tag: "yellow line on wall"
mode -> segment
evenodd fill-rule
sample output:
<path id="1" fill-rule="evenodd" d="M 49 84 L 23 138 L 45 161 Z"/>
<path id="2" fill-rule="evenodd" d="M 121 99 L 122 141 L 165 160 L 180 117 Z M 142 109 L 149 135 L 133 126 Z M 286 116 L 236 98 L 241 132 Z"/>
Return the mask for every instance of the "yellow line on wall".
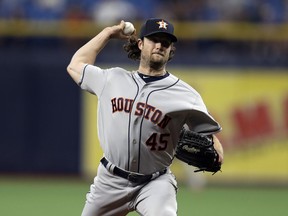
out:
<path id="1" fill-rule="evenodd" d="M 96 175 L 98 165 L 101 158 L 103 154 L 98 140 L 97 129 L 97 98 L 96 96 L 86 92 L 82 92 L 82 112 L 81 116 L 82 120 L 81 135 L 82 139 L 81 140 L 81 147 L 82 151 L 81 158 L 81 162 L 82 172 L 83 176 L 90 178 Z"/>

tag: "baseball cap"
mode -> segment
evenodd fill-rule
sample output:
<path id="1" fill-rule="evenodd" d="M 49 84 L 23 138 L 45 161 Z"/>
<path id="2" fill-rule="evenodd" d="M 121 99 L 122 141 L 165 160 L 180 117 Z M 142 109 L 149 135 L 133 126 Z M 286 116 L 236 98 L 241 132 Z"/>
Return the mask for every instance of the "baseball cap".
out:
<path id="1" fill-rule="evenodd" d="M 172 42 L 176 42 L 177 40 L 176 36 L 174 34 L 174 29 L 173 25 L 169 22 L 163 19 L 155 18 L 151 18 L 146 21 L 141 28 L 140 33 L 140 38 L 142 38 L 158 33 L 165 33 L 169 35 L 172 40 Z"/>

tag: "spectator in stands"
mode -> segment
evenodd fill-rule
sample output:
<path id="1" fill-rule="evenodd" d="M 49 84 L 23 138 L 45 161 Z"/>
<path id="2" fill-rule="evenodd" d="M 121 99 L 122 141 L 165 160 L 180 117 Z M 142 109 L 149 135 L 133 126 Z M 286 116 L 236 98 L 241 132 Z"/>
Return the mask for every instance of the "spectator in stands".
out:
<path id="1" fill-rule="evenodd" d="M 94 6 L 92 6 L 92 9 L 91 14 L 94 21 L 101 25 L 108 25 L 112 24 L 117 23 L 123 19 L 128 21 L 137 19 L 138 15 L 139 12 L 135 6 L 128 1 L 124 0 L 101 0 L 97 2 L 96 2 Z"/>
<path id="2" fill-rule="evenodd" d="M 263 0 L 259 2 L 259 12 L 261 16 L 261 22 L 270 23 L 276 23 L 283 22 L 285 19 L 285 10 L 285 0 Z"/>
<path id="3" fill-rule="evenodd" d="M 25 15 L 24 5 L 26 4 L 27 0 L 0 0 L 0 18 L 8 19 L 12 19 L 25 18 L 26 14 Z"/>
<path id="4" fill-rule="evenodd" d="M 156 15 L 162 17 L 169 19 L 172 19 L 180 21 L 189 20 L 196 21 L 194 20 L 199 20 L 201 19 L 203 15 L 203 11 L 205 8 L 206 4 L 206 0 L 199 1 L 185 0 L 180 1 L 176 0 L 158 0 Z"/>
<path id="5" fill-rule="evenodd" d="M 45 0 L 47 1 L 41 0 L 26 0 L 28 1 L 26 5 L 27 14 L 27 18 L 30 19 L 50 20 L 58 20 L 63 18 L 68 6 L 68 0 Z"/>
<path id="6" fill-rule="evenodd" d="M 25 19 L 59 20 L 67 17 L 67 13 L 76 11 L 78 16 L 92 19 L 103 25 L 107 25 L 118 22 L 122 19 L 127 20 L 146 19 L 157 15 L 171 20 L 186 21 L 235 21 L 273 23 L 279 23 L 288 21 L 288 0 L 198 0 L 147 0 L 143 1 L 135 0 L 0 0 L 0 18 L 9 19 Z M 72 17 L 70 13 L 68 17 Z"/>

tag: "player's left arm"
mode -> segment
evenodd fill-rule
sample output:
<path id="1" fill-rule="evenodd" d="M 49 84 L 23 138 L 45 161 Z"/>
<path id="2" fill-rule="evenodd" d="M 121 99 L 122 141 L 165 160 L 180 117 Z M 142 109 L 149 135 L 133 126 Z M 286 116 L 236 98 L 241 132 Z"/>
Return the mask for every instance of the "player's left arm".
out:
<path id="1" fill-rule="evenodd" d="M 214 146 L 215 149 L 219 155 L 219 162 L 222 163 L 223 163 L 224 157 L 224 151 L 223 147 L 221 143 L 215 134 L 213 134 L 213 138 Z"/>

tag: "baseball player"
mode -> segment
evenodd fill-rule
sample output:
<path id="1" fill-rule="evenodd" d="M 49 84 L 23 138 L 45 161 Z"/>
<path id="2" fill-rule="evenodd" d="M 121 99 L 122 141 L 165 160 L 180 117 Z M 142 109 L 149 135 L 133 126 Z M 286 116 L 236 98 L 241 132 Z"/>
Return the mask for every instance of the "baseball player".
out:
<path id="1" fill-rule="evenodd" d="M 80 48 L 73 56 L 67 70 L 74 81 L 83 89 L 97 96 L 98 100 L 98 136 L 104 153 L 95 178 L 86 197 L 86 202 L 81 216 L 99 216 L 112 215 L 119 216 L 126 215 L 133 210 L 141 215 L 152 216 L 177 216 L 177 204 L 176 199 L 177 183 L 169 168 L 174 158 L 175 149 L 182 125 L 187 124 L 191 130 L 207 134 L 214 134 L 220 131 L 221 127 L 208 112 L 200 95 L 189 85 L 166 70 L 166 64 L 173 56 L 175 50 L 174 43 L 178 40 L 174 34 L 174 26 L 166 20 L 153 18 L 146 21 L 141 28 L 139 38 L 135 34 L 131 36 L 124 35 L 123 30 L 126 23 L 121 20 L 120 24 L 105 28 L 97 35 Z M 124 47 L 128 53 L 128 57 L 135 60 L 139 60 L 139 68 L 133 72 L 119 67 L 103 68 L 94 65 L 99 53 L 111 39 L 118 39 L 127 41 Z M 215 147 L 221 156 L 219 160 L 223 161 L 223 150 L 215 135 Z"/>

